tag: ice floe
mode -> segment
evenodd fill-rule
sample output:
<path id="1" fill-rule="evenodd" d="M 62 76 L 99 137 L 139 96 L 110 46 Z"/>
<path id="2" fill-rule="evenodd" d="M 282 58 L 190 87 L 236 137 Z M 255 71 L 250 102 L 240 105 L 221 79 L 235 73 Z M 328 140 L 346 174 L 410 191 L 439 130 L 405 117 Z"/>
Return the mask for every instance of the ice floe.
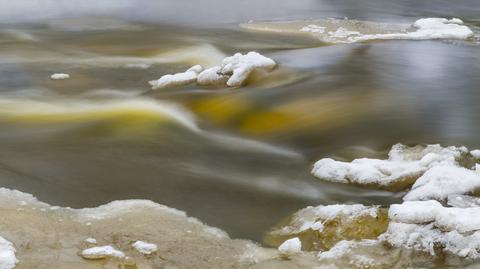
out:
<path id="1" fill-rule="evenodd" d="M 8 241 L 4 238 L 0 236 L 0 269 L 10 269 L 14 268 L 18 261 L 15 255 L 16 250 L 11 242 Z"/>
<path id="2" fill-rule="evenodd" d="M 62 80 L 70 78 L 70 75 L 65 73 L 55 73 L 51 75 L 51 79 L 56 80 Z"/>
<path id="3" fill-rule="evenodd" d="M 158 249 L 157 245 L 155 244 L 142 241 L 137 241 L 131 245 L 138 251 L 143 254 L 148 255 L 153 253 L 157 251 Z"/>
<path id="4" fill-rule="evenodd" d="M 194 66 L 182 73 L 164 75 L 159 80 L 153 80 L 149 82 L 153 89 L 165 88 L 186 85 L 196 82 L 198 85 L 211 86 L 225 85 L 231 87 L 238 87 L 243 85 L 246 81 L 251 73 L 255 71 L 271 71 L 276 65 L 275 61 L 256 52 L 251 51 L 246 54 L 237 53 L 232 56 L 224 58 L 221 65 L 208 68 L 204 70 L 202 66 L 198 65 Z"/>
<path id="5" fill-rule="evenodd" d="M 84 241 L 90 244 L 97 244 L 97 240 L 94 238 L 86 238 Z"/>
<path id="6" fill-rule="evenodd" d="M 473 166 L 473 160 L 466 147 L 443 147 L 439 145 L 433 145 L 409 147 L 401 144 L 395 144 L 389 152 L 389 158 L 385 160 L 364 158 L 356 159 L 351 162 L 346 162 L 338 161 L 328 158 L 322 159 L 316 162 L 312 170 L 312 174 L 320 179 L 333 182 L 372 186 L 392 190 L 401 190 L 411 185 L 430 168 L 438 166 Z"/>
<path id="7" fill-rule="evenodd" d="M 108 246 L 102 246 L 89 248 L 82 251 L 81 254 L 83 258 L 88 259 L 102 259 L 110 257 L 119 258 L 124 258 L 125 254 L 121 251 L 118 250 L 111 246 L 107 245 Z"/>
<path id="8" fill-rule="evenodd" d="M 383 23 L 345 19 L 331 19 L 300 21 L 276 22 L 252 22 L 240 25 L 248 30 L 260 31 L 264 31 L 276 33 L 287 33 L 296 34 L 305 33 L 313 36 L 326 43 L 350 43 L 374 40 L 403 39 L 416 40 L 443 39 L 456 39 L 465 40 L 475 35 L 468 26 L 464 25 L 463 21 L 457 18 L 448 19 L 444 18 L 422 18 L 409 25 L 405 24 Z"/>

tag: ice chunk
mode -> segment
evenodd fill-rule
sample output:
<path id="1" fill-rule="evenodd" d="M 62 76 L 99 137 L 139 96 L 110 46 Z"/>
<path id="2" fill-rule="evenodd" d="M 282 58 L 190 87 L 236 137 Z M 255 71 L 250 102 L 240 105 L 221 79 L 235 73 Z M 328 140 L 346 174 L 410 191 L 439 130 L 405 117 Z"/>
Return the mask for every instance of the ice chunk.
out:
<path id="1" fill-rule="evenodd" d="M 158 89 L 179 86 L 187 85 L 191 83 L 196 82 L 198 74 L 203 71 L 203 67 L 199 65 L 193 66 L 183 73 L 169 74 L 163 76 L 157 80 L 153 80 L 149 82 L 153 90 Z"/>
<path id="2" fill-rule="evenodd" d="M 11 242 L 7 241 L 7 240 L 0 236 L 0 269 L 13 269 L 18 261 L 15 255 L 16 250 Z"/>
<path id="3" fill-rule="evenodd" d="M 465 166 L 469 167 L 473 165 L 471 158 L 468 151 L 465 147 L 443 147 L 439 145 L 433 145 L 409 147 L 401 144 L 395 144 L 389 152 L 389 158 L 385 160 L 364 158 L 356 159 L 351 162 L 346 162 L 338 161 L 328 158 L 322 159 L 316 162 L 312 170 L 312 174 L 318 178 L 328 181 L 342 183 L 347 183 L 378 187 L 395 191 L 404 189 L 412 184 L 429 169 L 436 166 Z"/>
<path id="4" fill-rule="evenodd" d="M 296 237 L 294 238 L 292 238 L 285 241 L 278 247 L 279 252 L 285 255 L 290 255 L 298 253 L 302 252 L 301 251 L 302 245 L 300 239 Z"/>
<path id="5" fill-rule="evenodd" d="M 88 259 L 103 259 L 108 257 L 123 258 L 126 256 L 123 252 L 116 249 L 111 246 L 107 245 L 108 246 L 102 246 L 90 248 L 83 250 L 81 254 L 83 258 Z"/>
<path id="6" fill-rule="evenodd" d="M 157 251 L 158 248 L 156 244 L 154 244 L 142 241 L 137 241 L 131 245 L 138 251 L 143 254 L 149 255 Z"/>
<path id="7" fill-rule="evenodd" d="M 221 73 L 221 68 L 220 66 L 216 66 L 211 68 L 206 69 L 199 74 L 197 79 L 197 83 L 200 85 L 204 85 L 208 86 L 213 85 L 221 85 L 226 83 L 229 77 L 228 76 Z"/>
<path id="8" fill-rule="evenodd" d="M 275 61 L 260 54 L 252 51 L 245 54 L 237 53 L 233 56 L 227 57 L 222 61 L 221 68 L 221 73 L 227 75 L 231 75 L 227 82 L 227 85 L 232 87 L 241 86 L 246 80 L 252 71 L 260 69 L 261 70 L 272 70 L 276 65 Z"/>
<path id="9" fill-rule="evenodd" d="M 55 73 L 51 75 L 51 79 L 56 80 L 62 80 L 70 78 L 70 75 L 65 73 Z"/>
<path id="10" fill-rule="evenodd" d="M 302 241 L 304 250 L 323 250 L 328 249 L 341 240 L 362 239 L 368 239 L 375 238 L 386 230 L 388 222 L 386 210 L 380 208 L 375 206 L 367 206 L 356 204 L 354 205 L 333 205 L 312 207 L 308 207 L 293 214 L 286 222 L 279 225 L 266 235 L 265 241 L 268 245 L 277 246 L 288 238 L 297 237 Z"/>
<path id="11" fill-rule="evenodd" d="M 445 201 L 449 195 L 456 194 L 465 194 L 472 193 L 480 189 L 480 174 L 476 171 L 467 169 L 462 167 L 448 166 L 438 166 L 430 169 L 416 181 L 411 190 L 404 198 L 404 200 L 428 200 L 432 199 Z"/>

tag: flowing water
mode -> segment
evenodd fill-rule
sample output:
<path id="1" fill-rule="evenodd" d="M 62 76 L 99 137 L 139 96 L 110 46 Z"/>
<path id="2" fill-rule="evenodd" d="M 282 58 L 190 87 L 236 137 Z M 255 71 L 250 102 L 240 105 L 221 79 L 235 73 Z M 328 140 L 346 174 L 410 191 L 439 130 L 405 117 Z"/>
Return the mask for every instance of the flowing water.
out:
<path id="1" fill-rule="evenodd" d="M 0 180 L 0 186 L 28 192 L 51 204 L 80 208 L 97 206 L 113 200 L 136 198 L 147 199 L 182 210 L 208 224 L 226 230 L 233 238 L 246 238 L 260 242 L 266 231 L 289 214 L 308 205 L 340 203 L 390 204 L 401 200 L 398 194 L 317 181 L 309 172 L 313 162 L 328 155 L 343 159 L 365 156 L 384 156 L 390 145 L 399 142 L 415 144 L 434 143 L 480 147 L 480 46 L 477 40 L 466 42 L 440 41 L 383 41 L 353 44 L 325 44 L 312 37 L 251 32 L 238 26 L 250 20 L 279 20 L 344 17 L 382 22 L 410 23 L 421 17 L 459 17 L 476 32 L 480 25 L 480 5 L 475 1 L 382 1 L 374 0 L 312 1 L 242 1 L 235 3 L 214 0 L 196 1 L 103 1 L 97 6 L 97 1 L 46 1 L 0 1 Z M 213 65 L 230 54 L 255 50 L 275 60 L 280 65 L 267 78 L 255 80 L 243 88 L 215 89 L 191 85 L 178 88 L 152 91 L 147 82 L 168 73 L 181 72 L 194 64 Z M 71 79 L 51 80 L 50 75 L 57 72 L 70 73 Z"/>

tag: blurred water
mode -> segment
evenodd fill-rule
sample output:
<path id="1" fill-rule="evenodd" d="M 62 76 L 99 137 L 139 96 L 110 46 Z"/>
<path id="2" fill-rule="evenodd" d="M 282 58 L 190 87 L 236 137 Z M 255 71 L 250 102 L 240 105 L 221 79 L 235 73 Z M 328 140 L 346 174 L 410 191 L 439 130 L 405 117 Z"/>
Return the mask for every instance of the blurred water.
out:
<path id="1" fill-rule="evenodd" d="M 210 224 L 224 229 L 233 236 L 259 240 L 266 230 L 288 214 L 308 205 L 352 202 L 387 204 L 399 200 L 400 195 L 316 181 L 309 173 L 312 162 L 327 155 L 343 159 L 367 156 L 381 157 L 393 143 L 438 143 L 479 147 L 479 114 L 480 50 L 477 44 L 442 41 L 395 41 L 326 46 L 311 38 L 246 32 L 236 25 L 251 20 L 275 20 L 342 17 L 380 21 L 411 22 L 420 17 L 442 16 L 463 18 L 471 28 L 479 27 L 480 6 L 473 1 L 379 1 L 373 0 L 351 1 L 188 1 L 0 1 L 0 133 L 0 185 L 32 193 L 48 203 L 77 207 L 95 206 L 116 199 L 145 198 L 186 211 Z M 280 67 L 268 77 L 240 89 L 210 89 L 191 86 L 152 92 L 147 82 L 164 74 L 182 71 L 194 63 L 208 64 L 234 52 L 256 50 L 276 60 Z M 48 77 L 54 72 L 68 72 L 72 79 L 54 82 Z M 134 100 L 134 105 L 121 105 Z"/>

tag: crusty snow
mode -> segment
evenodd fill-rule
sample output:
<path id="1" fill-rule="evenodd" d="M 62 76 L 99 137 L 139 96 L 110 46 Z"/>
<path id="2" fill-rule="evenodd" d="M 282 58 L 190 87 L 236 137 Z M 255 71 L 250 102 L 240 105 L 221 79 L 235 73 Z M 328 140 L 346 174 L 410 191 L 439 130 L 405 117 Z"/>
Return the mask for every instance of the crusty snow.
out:
<path id="1" fill-rule="evenodd" d="M 88 259 L 102 259 L 110 257 L 120 258 L 124 258 L 125 254 L 121 251 L 118 250 L 111 246 L 107 245 L 108 246 L 102 246 L 89 248 L 82 251 L 81 254 L 83 258 Z"/>
<path id="2" fill-rule="evenodd" d="M 178 86 L 187 85 L 195 82 L 199 85 L 209 86 L 224 85 L 231 87 L 236 87 L 241 86 L 244 84 L 251 73 L 256 70 L 262 70 L 271 71 L 276 65 L 275 61 L 256 52 L 251 51 L 246 54 L 237 53 L 232 56 L 224 58 L 221 64 L 204 70 L 202 66 L 198 65 L 194 66 L 182 73 L 164 75 L 159 80 L 153 80 L 149 82 L 153 89 L 157 89 Z"/>
<path id="3" fill-rule="evenodd" d="M 190 68 L 186 71 L 181 73 L 172 74 L 168 74 L 163 76 L 157 80 L 153 80 L 149 82 L 153 90 L 158 89 L 170 87 L 187 85 L 196 81 L 199 73 L 203 71 L 203 67 L 199 65 L 195 65 Z"/>
<path id="4" fill-rule="evenodd" d="M 328 158 L 321 159 L 315 163 L 312 172 L 313 175 L 323 180 L 342 183 L 352 183 L 364 185 L 369 185 L 388 186 L 402 181 L 415 180 L 432 167 L 439 166 L 456 166 L 469 151 L 464 147 L 443 147 L 439 145 L 434 145 L 410 147 L 400 144 L 395 144 L 389 152 L 389 158 L 385 160 L 364 158 L 356 159 L 351 162 L 346 162 L 338 161 Z"/>
<path id="5" fill-rule="evenodd" d="M 405 195 L 404 200 L 428 200 L 432 199 L 437 200 L 446 200 L 449 195 L 458 194 L 464 194 L 471 193 L 479 189 L 480 189 L 480 174 L 476 171 L 461 167 L 451 166 L 437 166 L 439 167 L 434 167 L 427 171 L 424 175 L 417 179 L 410 192 Z"/>
<path id="6" fill-rule="evenodd" d="M 18 261 L 16 258 L 15 253 L 16 251 L 12 243 L 0 236 L 0 269 L 13 269 Z"/>
<path id="7" fill-rule="evenodd" d="M 142 241 L 137 241 L 131 245 L 138 251 L 143 254 L 149 255 L 157 251 L 158 248 L 156 244 L 154 244 Z"/>
<path id="8" fill-rule="evenodd" d="M 298 237 L 292 238 L 285 241 L 278 247 L 279 252 L 285 255 L 289 255 L 299 253 L 301 252 L 301 249 L 302 245 L 300 239 Z"/>
<path id="9" fill-rule="evenodd" d="M 62 80 L 70 78 L 70 75 L 65 73 L 55 73 L 51 75 L 51 79 L 56 80 Z"/>

